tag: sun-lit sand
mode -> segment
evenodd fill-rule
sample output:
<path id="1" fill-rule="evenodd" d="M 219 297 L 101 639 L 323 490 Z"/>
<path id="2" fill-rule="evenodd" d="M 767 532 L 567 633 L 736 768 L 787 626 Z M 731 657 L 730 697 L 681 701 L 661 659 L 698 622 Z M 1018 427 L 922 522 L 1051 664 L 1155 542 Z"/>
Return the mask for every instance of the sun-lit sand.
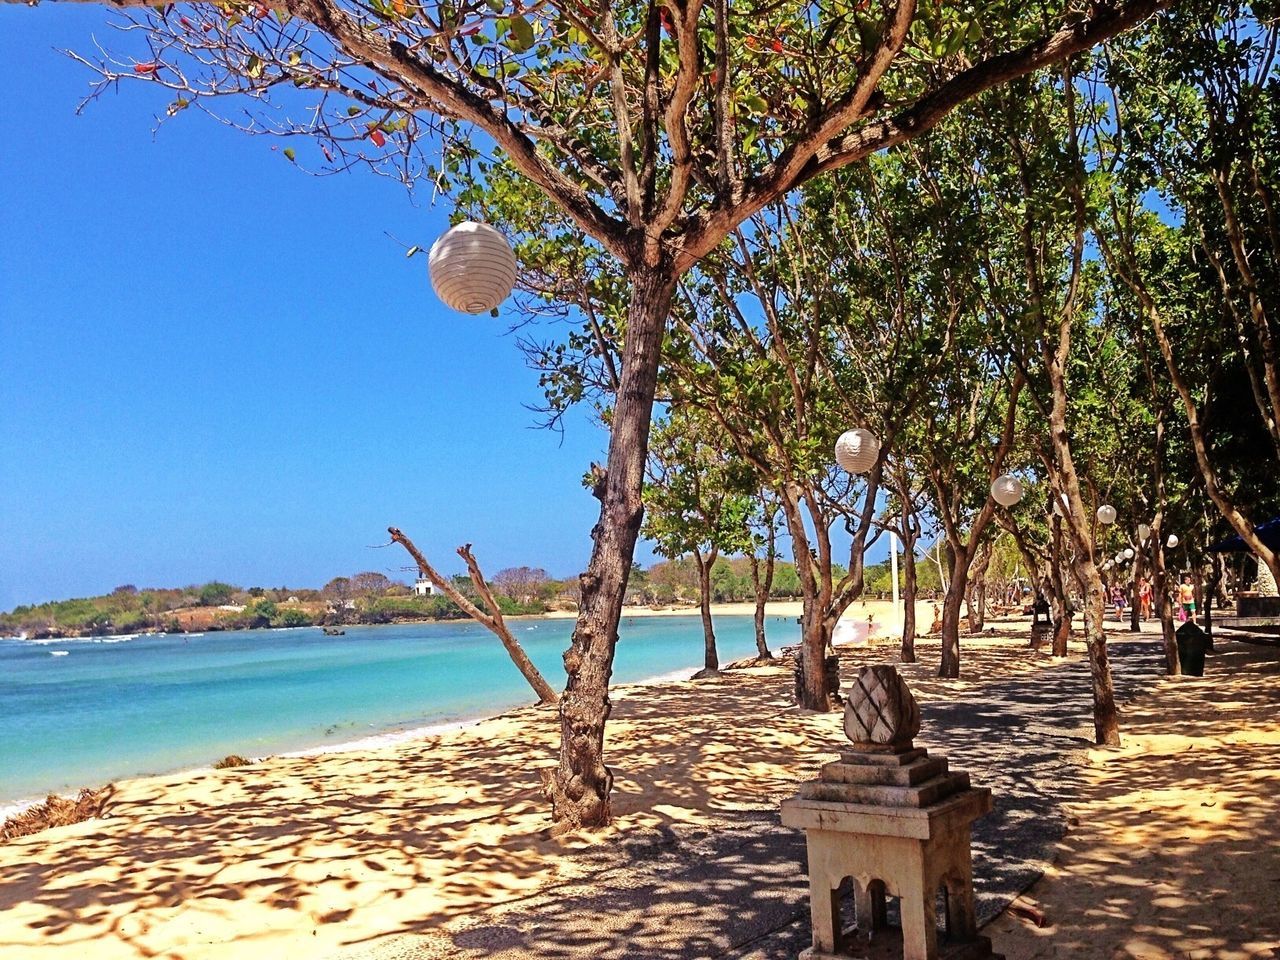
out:
<path id="1" fill-rule="evenodd" d="M 0 845 L 0 958 L 328 958 L 406 933 L 445 933 L 482 911 L 565 881 L 590 879 L 591 857 L 564 855 L 600 849 L 630 830 L 669 823 L 713 822 L 737 811 L 774 810 L 838 745 L 840 716 L 803 714 L 790 703 L 788 671 L 760 666 L 713 681 L 618 688 L 606 748 L 616 776 L 616 825 L 609 834 L 561 843 L 547 838 L 548 812 L 539 790 L 540 771 L 554 764 L 558 731 L 554 709 L 525 709 L 431 738 L 359 752 L 275 759 L 250 767 L 120 782 L 104 818 Z M 1276 719 L 1276 650 L 1265 648 L 1233 674 L 1213 659 L 1211 680 L 1159 683 L 1126 718 L 1132 729 L 1122 752 L 1092 751 L 1089 792 L 1074 808 L 1081 824 L 1067 837 L 1059 866 L 1032 894 L 1057 926 L 1038 930 L 1004 918 L 998 922 L 1002 948 L 1011 956 L 1113 956 L 1096 950 L 1104 935 L 1127 936 L 1124 956 L 1182 956 L 1232 918 L 1234 944 L 1274 935 L 1280 890 L 1275 794 L 1280 782 L 1280 727 Z M 1011 638 L 965 640 L 966 669 L 989 680 L 1048 667 Z M 936 663 L 936 640 L 920 645 L 923 664 Z M 888 643 L 866 658 L 893 659 Z M 1140 939 L 1169 951 L 1141 954 Z M 1266 956 L 1211 951 L 1193 956 Z"/>
<path id="2" fill-rule="evenodd" d="M 1205 678 L 1164 679 L 1125 711 L 1122 749 L 1089 751 L 1085 792 L 1070 806 L 1072 828 L 1061 844 L 1058 860 L 1023 900 L 1045 916 L 1042 928 L 1016 913 L 1002 915 L 986 931 L 1009 960 L 1062 957 L 1126 960 L 1255 960 L 1280 956 L 1280 696 L 1280 650 L 1274 647 L 1234 647 L 1209 659 Z"/>

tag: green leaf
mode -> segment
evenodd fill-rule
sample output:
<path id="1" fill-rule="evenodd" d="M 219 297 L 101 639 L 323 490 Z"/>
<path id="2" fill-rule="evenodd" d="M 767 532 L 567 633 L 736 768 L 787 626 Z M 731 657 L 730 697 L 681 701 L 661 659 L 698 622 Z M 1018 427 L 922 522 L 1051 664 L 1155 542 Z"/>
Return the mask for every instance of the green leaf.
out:
<path id="1" fill-rule="evenodd" d="M 358 116 L 361 112 L 361 108 L 354 105 L 352 105 L 347 108 L 347 116 L 352 117 Z"/>
<path id="2" fill-rule="evenodd" d="M 264 66 L 262 60 L 257 55 L 251 55 L 247 63 L 245 71 L 248 76 L 255 79 L 261 76 Z"/>
<path id="3" fill-rule="evenodd" d="M 504 0 L 486 0 L 487 4 L 493 12 L 500 14 L 504 12 L 505 6 Z"/>
<path id="4" fill-rule="evenodd" d="M 284 156 L 291 162 L 296 162 L 296 151 L 292 148 L 285 148 L 283 151 Z"/>
<path id="5" fill-rule="evenodd" d="M 750 95 L 743 98 L 742 103 L 751 112 L 757 114 L 765 114 L 768 110 L 768 102 L 762 97 L 758 95 Z"/>
<path id="6" fill-rule="evenodd" d="M 523 16 L 518 16 L 510 20 L 510 32 L 507 38 L 506 46 L 516 53 L 523 53 L 534 45 L 534 31 L 531 22 Z"/>

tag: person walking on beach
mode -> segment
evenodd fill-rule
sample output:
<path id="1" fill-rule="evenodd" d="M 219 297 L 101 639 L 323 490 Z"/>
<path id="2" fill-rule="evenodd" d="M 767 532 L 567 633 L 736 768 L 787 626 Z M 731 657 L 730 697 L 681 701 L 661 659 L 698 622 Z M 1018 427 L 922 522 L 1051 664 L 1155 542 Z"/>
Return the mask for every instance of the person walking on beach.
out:
<path id="1" fill-rule="evenodd" d="M 1123 587 L 1119 584 L 1116 584 L 1113 588 L 1111 597 L 1117 619 L 1123 622 L 1126 603 Z"/>
<path id="2" fill-rule="evenodd" d="M 1152 612 L 1152 588 L 1150 580 L 1144 576 L 1141 581 L 1138 594 L 1139 611 L 1140 619 L 1144 621 L 1150 619 Z"/>
<path id="3" fill-rule="evenodd" d="M 1185 574 L 1182 583 L 1178 588 L 1178 599 L 1180 606 L 1180 620 L 1186 622 L 1194 622 L 1196 611 L 1196 603 L 1194 586 L 1192 584 L 1192 578 L 1190 574 Z"/>

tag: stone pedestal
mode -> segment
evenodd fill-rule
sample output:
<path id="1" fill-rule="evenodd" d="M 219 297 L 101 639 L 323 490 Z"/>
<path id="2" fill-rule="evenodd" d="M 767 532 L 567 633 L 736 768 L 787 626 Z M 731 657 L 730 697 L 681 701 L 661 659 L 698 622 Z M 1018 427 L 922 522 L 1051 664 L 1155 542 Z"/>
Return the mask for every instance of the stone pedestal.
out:
<path id="1" fill-rule="evenodd" d="M 991 810 L 991 791 L 971 787 L 967 773 L 949 771 L 946 758 L 932 757 L 910 741 L 918 731 L 919 716 L 915 701 L 893 667 L 867 667 L 857 677 L 846 708 L 845 728 L 853 747 L 822 768 L 820 779 L 802 785 L 797 796 L 782 803 L 782 823 L 806 830 L 814 946 L 801 954 L 802 960 L 831 960 L 854 957 L 924 960 L 963 960 L 993 957 L 989 940 L 978 935 L 974 912 L 970 847 L 970 823 Z M 838 890 L 847 877 L 853 884 L 856 924 L 841 922 Z M 901 927 L 888 927 L 886 897 L 898 897 Z M 945 934 L 939 937 L 936 906 L 940 890 L 945 894 Z"/>

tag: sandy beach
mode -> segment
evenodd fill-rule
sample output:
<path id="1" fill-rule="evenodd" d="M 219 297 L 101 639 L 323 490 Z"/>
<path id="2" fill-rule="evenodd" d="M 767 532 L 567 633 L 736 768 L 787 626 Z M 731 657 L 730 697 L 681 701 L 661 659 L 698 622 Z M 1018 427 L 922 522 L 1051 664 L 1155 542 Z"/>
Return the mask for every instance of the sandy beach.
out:
<path id="1" fill-rule="evenodd" d="M 560 889 L 591 888 L 620 845 L 670 829 L 715 831 L 744 818 L 776 817 L 777 804 L 840 746 L 839 714 L 806 715 L 790 704 L 788 670 L 761 666 L 704 682 L 618 687 L 606 752 L 616 774 L 616 825 L 606 834 L 560 842 L 550 840 L 538 772 L 554 762 L 558 731 L 554 710 L 527 708 L 427 739 L 370 750 L 270 760 L 250 767 L 120 782 L 103 818 L 0 845 L 0 958 L 111 958 L 354 957 L 410 941 L 417 956 L 460 955 L 456 938 L 492 913 L 550 898 Z M 1008 956 L 1264 956 L 1280 942 L 1275 790 L 1280 780 L 1280 726 L 1275 719 L 1277 648 L 1223 644 L 1206 680 L 1153 681 L 1125 713 L 1126 745 L 1118 751 L 1078 749 L 1079 783 L 1072 779 L 1071 826 L 1046 877 L 1028 893 L 1053 924 L 1039 929 L 1007 915 L 988 928 Z M 1025 649 L 1025 624 L 1013 635 L 966 638 L 963 681 L 933 679 L 937 642 L 921 642 L 921 662 L 903 670 L 923 703 L 955 701 L 958 713 L 975 684 L 1051 677 L 1064 666 Z M 893 646 L 848 652 L 845 673 L 859 662 L 895 661 Z"/>

